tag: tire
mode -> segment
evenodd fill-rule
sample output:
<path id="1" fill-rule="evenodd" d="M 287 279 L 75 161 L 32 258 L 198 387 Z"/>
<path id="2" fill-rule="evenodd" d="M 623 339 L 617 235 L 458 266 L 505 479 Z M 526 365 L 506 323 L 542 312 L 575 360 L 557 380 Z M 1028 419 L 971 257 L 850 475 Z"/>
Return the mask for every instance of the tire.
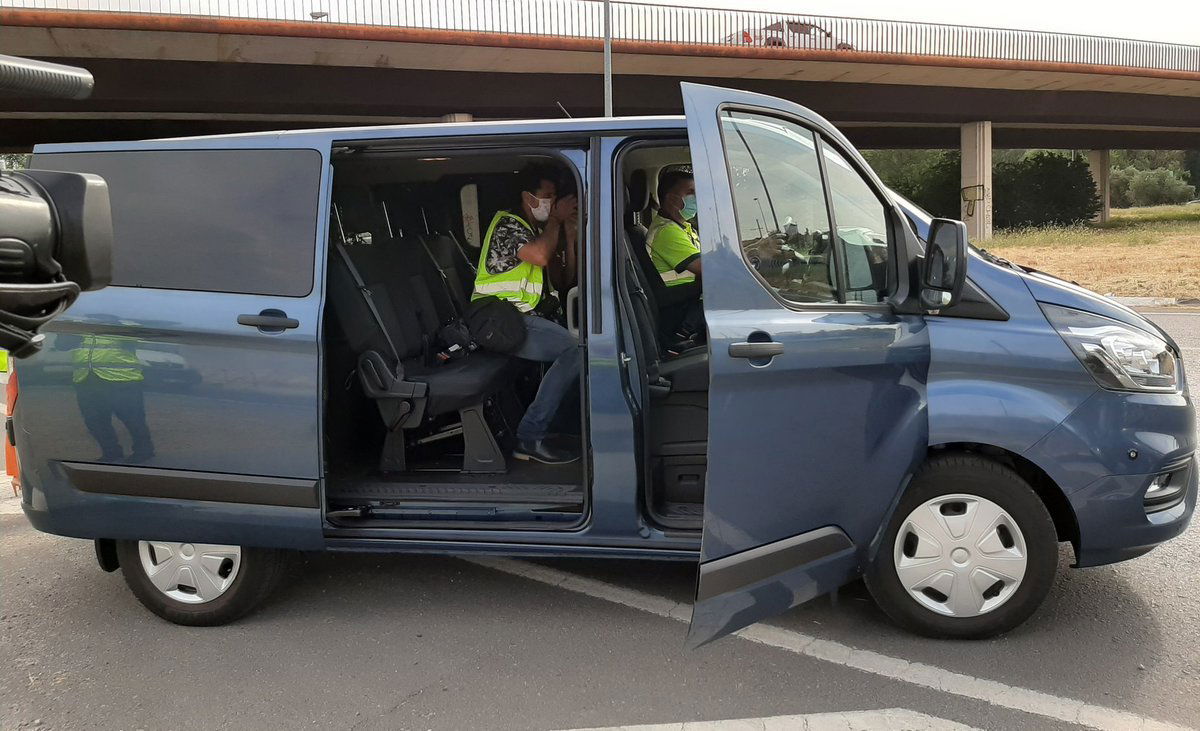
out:
<path id="1" fill-rule="evenodd" d="M 1057 532 L 1043 502 L 1026 482 L 1008 467 L 978 455 L 956 454 L 933 457 L 915 474 L 901 501 L 863 578 L 878 606 L 897 624 L 917 634 L 938 638 L 983 639 L 1009 631 L 1028 619 L 1045 599 L 1056 574 L 1058 558 Z"/>
<path id="2" fill-rule="evenodd" d="M 272 591 L 286 568 L 286 553 L 275 549 L 143 541 L 117 541 L 116 549 L 125 581 L 138 600 L 153 613 L 172 623 L 189 626 L 217 626 L 237 620 L 256 608 Z M 178 582 L 173 590 L 161 589 L 149 573 L 156 564 L 166 572 L 157 578 L 160 584 L 169 583 L 173 574 Z M 177 564 L 170 564 L 174 554 L 178 554 Z M 200 576 L 190 572 L 203 572 Z"/>

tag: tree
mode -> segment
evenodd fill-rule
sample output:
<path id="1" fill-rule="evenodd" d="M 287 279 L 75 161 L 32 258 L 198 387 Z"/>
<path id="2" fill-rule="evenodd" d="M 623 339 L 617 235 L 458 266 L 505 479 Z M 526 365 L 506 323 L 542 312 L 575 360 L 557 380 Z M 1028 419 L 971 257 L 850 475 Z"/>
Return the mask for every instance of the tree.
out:
<path id="1" fill-rule="evenodd" d="M 994 224 L 998 228 L 1075 224 L 1091 219 L 1099 211 L 1101 204 L 1086 160 L 1071 158 L 1054 152 L 1042 150 L 1028 153 L 1019 161 L 997 164 L 993 173 L 995 192 Z"/>
<path id="2" fill-rule="evenodd" d="M 1185 203 L 1196 195 L 1196 186 L 1186 183 L 1183 179 L 1183 174 L 1167 168 L 1158 168 L 1151 170 L 1140 170 L 1133 175 L 1129 183 L 1129 197 L 1133 205 L 1144 206 Z"/>
<path id="3" fill-rule="evenodd" d="M 1184 171 L 1187 176 L 1187 182 L 1193 185 L 1200 186 L 1200 150 L 1186 150 L 1183 154 L 1183 165 Z"/>
<path id="4" fill-rule="evenodd" d="M 0 155 L 0 169 L 23 169 L 28 166 L 30 155 L 24 154 L 4 153 Z"/>

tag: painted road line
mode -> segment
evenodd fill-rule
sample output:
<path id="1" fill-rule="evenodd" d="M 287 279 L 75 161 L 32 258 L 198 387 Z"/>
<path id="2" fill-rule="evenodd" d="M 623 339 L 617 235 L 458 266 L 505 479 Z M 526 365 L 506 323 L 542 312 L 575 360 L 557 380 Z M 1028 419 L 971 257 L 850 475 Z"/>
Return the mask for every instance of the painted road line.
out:
<path id="1" fill-rule="evenodd" d="M 973 727 L 906 709 L 893 708 L 874 711 L 823 713 L 699 722 L 687 722 L 587 728 L 574 731 L 851 731 L 894 731 L 899 728 L 908 731 L 971 731 Z"/>
<path id="2" fill-rule="evenodd" d="M 740 638 L 894 680 L 988 703 L 999 707 L 1108 731 L 1183 731 L 1186 727 L 1123 711 L 951 671 L 935 666 L 890 656 L 766 624 L 755 624 L 736 633 Z M 685 623 L 690 622 L 692 605 L 551 568 L 511 559 L 472 557 L 464 561 Z"/>

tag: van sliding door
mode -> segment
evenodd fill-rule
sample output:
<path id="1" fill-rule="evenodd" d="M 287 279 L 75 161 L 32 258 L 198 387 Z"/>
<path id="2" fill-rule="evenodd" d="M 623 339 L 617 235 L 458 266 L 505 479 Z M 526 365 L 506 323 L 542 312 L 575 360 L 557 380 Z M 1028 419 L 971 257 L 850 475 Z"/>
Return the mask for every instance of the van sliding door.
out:
<path id="1" fill-rule="evenodd" d="M 170 518 L 154 525 L 120 525 L 121 535 L 140 528 L 146 537 L 255 545 L 320 545 L 321 521 L 318 503 L 320 378 L 318 351 L 321 287 L 316 276 L 324 249 L 320 240 L 325 154 L 315 149 L 211 149 L 175 142 L 154 150 L 142 143 L 123 150 L 41 152 L 34 157 L 38 168 L 98 173 L 108 181 L 114 230 L 112 287 L 84 294 L 70 311 L 50 327 L 45 352 L 20 373 L 23 388 L 41 389 L 43 396 L 27 399 L 24 423 L 36 433 L 46 463 L 64 462 L 66 476 L 77 489 L 131 497 L 204 501 L 208 508 L 181 510 L 179 502 L 151 502 L 144 519 Z M 230 504 L 311 510 L 259 514 Z"/>

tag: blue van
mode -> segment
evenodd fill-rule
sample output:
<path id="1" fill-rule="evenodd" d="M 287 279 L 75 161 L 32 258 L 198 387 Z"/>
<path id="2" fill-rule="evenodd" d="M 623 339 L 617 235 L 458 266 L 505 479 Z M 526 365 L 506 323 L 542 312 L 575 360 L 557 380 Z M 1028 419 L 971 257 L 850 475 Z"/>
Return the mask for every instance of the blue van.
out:
<path id="1" fill-rule="evenodd" d="M 683 83 L 683 117 L 587 119 L 374 127 L 38 147 L 33 167 L 101 174 L 109 183 L 115 236 L 112 287 L 89 293 L 49 328 L 43 352 L 21 364 L 12 423 L 26 515 L 40 531 L 94 540 L 101 567 L 117 570 L 149 610 L 180 624 L 219 624 L 242 616 L 266 595 L 291 549 L 676 559 L 700 564 L 689 643 L 696 646 L 863 577 L 880 607 L 902 627 L 935 637 L 979 638 L 1009 630 L 1033 614 L 1054 579 L 1061 542 L 1070 542 L 1080 568 L 1134 558 L 1184 531 L 1196 502 L 1195 422 L 1177 345 L 1151 321 L 1105 297 L 968 247 L 962 223 L 930 217 L 888 191 L 842 134 L 808 108 L 757 94 Z M 462 313 L 479 263 L 481 228 L 515 199 L 514 173 L 532 162 L 553 167 L 579 199 L 577 245 L 552 281 L 582 353 L 577 396 L 560 409 L 553 431 L 582 450 L 583 459 L 567 466 L 512 461 L 513 426 L 538 386 L 542 365 L 482 350 L 444 362 L 436 352 L 439 329 Z M 646 236 L 659 176 L 679 168 L 695 174 L 703 282 L 671 287 L 649 259 Z M 702 332 L 680 338 L 678 312 L 702 302 Z"/>

